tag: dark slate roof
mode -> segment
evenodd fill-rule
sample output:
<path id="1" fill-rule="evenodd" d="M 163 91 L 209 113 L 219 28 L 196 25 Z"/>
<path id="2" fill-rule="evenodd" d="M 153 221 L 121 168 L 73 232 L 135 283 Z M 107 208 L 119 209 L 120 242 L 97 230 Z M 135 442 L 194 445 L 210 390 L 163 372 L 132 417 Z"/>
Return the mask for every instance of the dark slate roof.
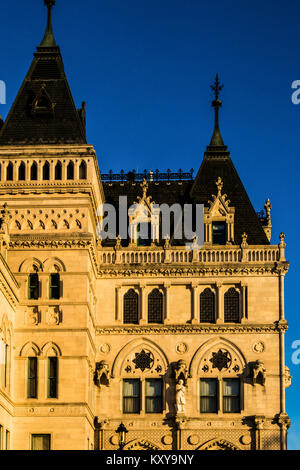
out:
<path id="1" fill-rule="evenodd" d="M 246 233 L 248 236 L 247 242 L 250 244 L 270 244 L 264 231 L 261 223 L 254 209 L 230 157 L 229 152 L 225 151 L 214 152 L 209 151 L 205 153 L 203 161 L 196 177 L 190 194 L 194 202 L 202 203 L 208 206 L 208 200 L 212 200 L 212 194 L 217 195 L 216 181 L 220 176 L 223 182 L 222 194 L 226 194 L 230 202 L 229 206 L 235 207 L 235 216 L 234 233 L 235 243 L 241 244 L 241 234 Z"/>
<path id="2" fill-rule="evenodd" d="M 76 109 L 64 70 L 63 63 L 59 48 L 55 46 L 50 47 L 38 46 L 32 64 L 0 132 L 0 145 L 33 145 L 56 144 L 86 144 L 84 112 Z M 39 108 L 39 98 L 46 104 L 46 108 Z"/>
<path id="3" fill-rule="evenodd" d="M 252 205 L 225 146 L 216 152 L 210 151 L 206 152 L 202 164 L 194 181 L 172 181 L 148 182 L 148 189 L 147 194 L 152 196 L 152 200 L 157 204 L 161 204 L 165 203 L 171 205 L 175 203 L 183 204 L 192 202 L 202 204 L 208 207 L 213 194 L 217 196 L 217 189 L 216 182 L 219 176 L 223 181 L 223 185 L 222 194 L 227 194 L 227 197 L 230 201 L 230 206 L 235 207 L 235 222 L 234 226 L 235 234 L 235 243 L 240 245 L 242 233 L 248 233 L 248 244 L 270 244 L 263 229 L 260 221 Z M 142 196 L 142 190 L 139 182 L 111 182 L 113 183 L 104 182 L 103 184 L 106 202 L 112 204 L 118 209 L 118 200 L 119 196 L 127 196 L 129 206 L 137 201 L 137 196 Z"/>

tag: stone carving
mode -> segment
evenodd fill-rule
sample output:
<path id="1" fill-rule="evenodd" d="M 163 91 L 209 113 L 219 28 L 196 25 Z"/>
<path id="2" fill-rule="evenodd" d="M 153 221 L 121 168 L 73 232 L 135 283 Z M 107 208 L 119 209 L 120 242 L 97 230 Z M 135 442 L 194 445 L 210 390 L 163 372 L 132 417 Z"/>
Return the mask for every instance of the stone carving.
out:
<path id="1" fill-rule="evenodd" d="M 180 380 L 182 380 L 184 384 L 185 385 L 186 385 L 188 377 L 189 377 L 187 364 L 186 363 L 184 360 L 179 360 L 176 364 L 174 368 L 174 373 L 176 384 L 179 384 Z"/>
<path id="2" fill-rule="evenodd" d="M 179 354 L 183 354 L 187 352 L 188 348 L 189 347 L 185 344 L 187 343 L 180 342 L 182 343 L 177 343 L 176 348 L 175 348 L 177 353 Z"/>
<path id="3" fill-rule="evenodd" d="M 53 307 L 49 307 L 48 312 L 47 319 L 47 323 L 50 325 L 58 325 L 61 321 L 61 312 L 58 305 Z"/>
<path id="4" fill-rule="evenodd" d="M 40 322 L 40 313 L 38 309 L 39 308 L 35 306 L 34 308 L 28 309 L 28 323 L 32 325 L 38 325 Z"/>
<path id="5" fill-rule="evenodd" d="M 257 341 L 259 342 L 254 343 L 252 348 L 254 352 L 259 353 L 260 353 L 264 352 L 265 348 L 265 346 L 263 342 L 261 341 Z"/>
<path id="6" fill-rule="evenodd" d="M 176 409 L 177 413 L 183 413 L 185 410 L 185 406 L 186 402 L 185 395 L 186 388 L 184 385 L 184 381 L 181 379 L 180 378 L 176 386 Z"/>
<path id="7" fill-rule="evenodd" d="M 212 355 L 212 359 L 211 357 L 210 362 L 212 362 L 212 368 L 216 368 L 220 371 L 223 369 L 227 369 L 230 367 L 232 360 L 230 353 L 226 350 L 222 349 L 219 349 L 217 353 L 213 352 Z"/>
<path id="8" fill-rule="evenodd" d="M 99 346 L 99 350 L 101 353 L 106 355 L 107 354 L 111 351 L 111 346 L 109 344 L 105 343 Z"/>
<path id="9" fill-rule="evenodd" d="M 95 383 L 100 389 L 102 385 L 109 386 L 111 377 L 109 366 L 107 362 L 103 360 L 95 364 L 97 365 L 96 366 L 95 375 L 94 381 L 95 379 Z"/>
<path id="10" fill-rule="evenodd" d="M 253 365 L 252 373 L 253 375 L 253 385 L 260 384 L 264 386 L 265 385 L 266 375 L 266 370 L 264 366 L 264 362 L 260 360 L 257 360 Z"/>
<path id="11" fill-rule="evenodd" d="M 153 365 L 154 361 L 154 358 L 152 353 L 148 351 L 147 353 L 144 349 L 139 353 L 135 353 L 135 360 L 134 358 L 132 362 L 135 364 L 135 369 L 140 369 L 143 373 L 145 369 L 151 369 Z"/>
<path id="12" fill-rule="evenodd" d="M 292 377 L 289 370 L 288 366 L 285 366 L 285 370 L 284 377 L 285 388 L 287 388 L 291 385 L 291 381 Z"/>

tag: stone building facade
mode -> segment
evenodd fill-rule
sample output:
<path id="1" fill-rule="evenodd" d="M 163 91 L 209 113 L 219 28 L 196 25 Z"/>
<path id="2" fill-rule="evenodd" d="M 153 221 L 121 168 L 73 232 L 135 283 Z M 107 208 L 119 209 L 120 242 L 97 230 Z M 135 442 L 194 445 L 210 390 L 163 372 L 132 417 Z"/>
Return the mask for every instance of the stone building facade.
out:
<path id="1" fill-rule="evenodd" d="M 219 131 L 220 85 L 217 78 L 214 88 L 215 125 L 213 135 L 196 177 L 180 172 L 176 174 L 154 172 L 100 175 L 94 147 L 86 143 L 85 108 L 76 109 L 65 74 L 59 47 L 55 44 L 51 20 L 53 0 L 46 0 L 48 21 L 45 35 L 5 122 L 0 122 L 0 201 L 1 209 L 0 246 L 0 338 L 1 342 L 0 399 L 0 448 L 23 449 L 85 449 L 116 450 L 119 446 L 117 427 L 123 422 L 127 432 L 122 446 L 129 450 L 227 450 L 286 449 L 287 430 L 290 422 L 285 410 L 285 390 L 291 379 L 284 357 L 284 336 L 287 326 L 284 314 L 284 277 L 288 270 L 283 233 L 278 244 L 271 245 L 271 203 L 267 200 L 264 213 L 255 213 Z M 143 223 L 148 223 L 152 204 L 204 204 L 205 243 L 201 248 L 195 239 L 191 250 L 174 237 L 174 229 L 169 238 L 161 239 L 159 223 L 149 243 L 140 240 L 136 224 L 129 240 L 119 238 L 102 241 L 98 237 L 99 207 L 107 202 L 118 209 L 119 196 L 127 196 L 129 206 L 137 200 L 144 211 Z"/>

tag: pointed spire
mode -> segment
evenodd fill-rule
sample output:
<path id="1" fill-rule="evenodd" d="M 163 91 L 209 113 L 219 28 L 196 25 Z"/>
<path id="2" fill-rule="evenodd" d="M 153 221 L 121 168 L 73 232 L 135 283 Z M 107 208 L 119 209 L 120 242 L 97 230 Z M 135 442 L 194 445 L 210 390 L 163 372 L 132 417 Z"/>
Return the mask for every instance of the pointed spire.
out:
<path id="1" fill-rule="evenodd" d="M 55 4 L 55 0 L 44 0 L 44 2 L 48 9 L 48 14 L 47 25 L 44 37 L 39 47 L 56 47 L 56 43 L 54 37 L 52 27 L 52 8 Z"/>
<path id="2" fill-rule="evenodd" d="M 210 146 L 217 147 L 224 147 L 224 143 L 220 132 L 219 125 L 219 109 L 222 105 L 222 101 L 219 98 L 220 91 L 221 91 L 224 85 L 220 83 L 219 79 L 218 74 L 216 76 L 214 85 L 211 85 L 211 89 L 214 91 L 215 99 L 212 103 L 213 108 L 214 106 L 215 112 L 215 122 L 213 135 L 210 144 Z"/>

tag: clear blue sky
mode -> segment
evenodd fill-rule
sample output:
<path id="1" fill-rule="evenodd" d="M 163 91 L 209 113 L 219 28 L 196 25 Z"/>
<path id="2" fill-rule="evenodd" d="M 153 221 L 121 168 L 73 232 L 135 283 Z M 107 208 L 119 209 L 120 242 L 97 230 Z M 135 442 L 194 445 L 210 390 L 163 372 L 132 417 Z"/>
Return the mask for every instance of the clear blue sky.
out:
<path id="1" fill-rule="evenodd" d="M 300 449 L 300 365 L 291 365 L 292 341 L 300 339 L 299 268 L 300 255 L 298 249 L 297 235 L 299 228 L 298 206 L 300 105 L 296 106 L 291 103 L 291 83 L 300 78 L 299 35 L 300 2 L 296 0 L 207 1 L 199 0 L 56 0 L 54 11 L 54 29 L 57 42 L 61 46 L 66 71 L 76 104 L 79 108 L 83 99 L 87 102 L 88 141 L 96 147 L 101 171 L 127 169 L 198 169 L 212 132 L 213 115 L 210 87 L 217 71 L 225 85 L 222 93 L 221 128 L 223 137 L 231 152 L 232 158 L 256 210 L 261 210 L 267 197 L 272 201 L 273 243 L 277 243 L 280 231 L 286 232 L 287 255 L 291 265 L 286 281 L 286 315 L 290 326 L 286 338 L 286 362 L 293 376 L 292 386 L 287 391 L 287 410 L 292 420 L 292 426 L 289 433 L 289 449 Z M 0 18 L 1 67 L 0 80 L 7 82 L 7 105 L 0 105 L 0 114 L 5 118 L 32 60 L 32 53 L 43 37 L 46 11 L 41 0 L 1 2 Z"/>

